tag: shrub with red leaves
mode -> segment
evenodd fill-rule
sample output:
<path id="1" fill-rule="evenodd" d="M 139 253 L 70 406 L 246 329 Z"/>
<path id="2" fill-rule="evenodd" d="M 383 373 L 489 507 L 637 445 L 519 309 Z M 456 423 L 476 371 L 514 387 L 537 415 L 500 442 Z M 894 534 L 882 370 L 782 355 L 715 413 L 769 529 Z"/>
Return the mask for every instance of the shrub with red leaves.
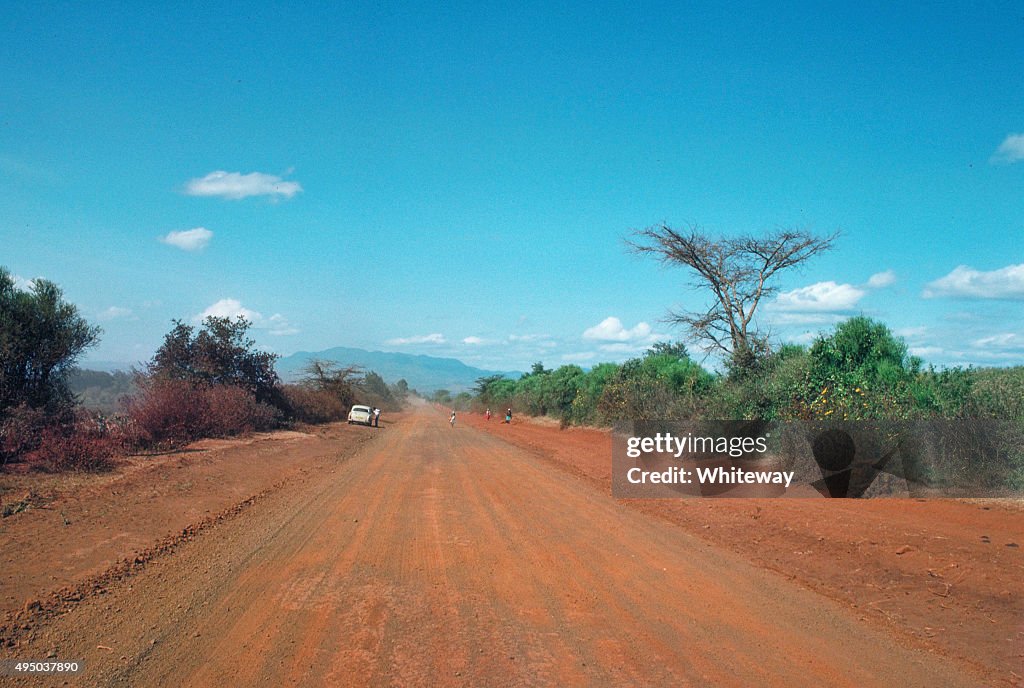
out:
<path id="1" fill-rule="evenodd" d="M 0 466 L 20 460 L 24 455 L 38 447 L 42 431 L 50 421 L 45 411 L 22 404 L 9 410 L 0 417 Z"/>
<path id="2" fill-rule="evenodd" d="M 24 459 L 33 468 L 48 472 L 59 472 L 71 470 L 98 471 L 105 470 L 111 467 L 110 459 L 118 448 L 118 444 L 98 420 L 85 414 L 75 422 L 68 425 L 52 425 L 45 428 L 40 435 L 37 447 L 25 455 Z"/>
<path id="3" fill-rule="evenodd" d="M 109 459 L 123 447 L 121 433 L 102 418 L 83 410 L 67 411 L 51 415 L 42 410 L 23 406 L 12 410 L 0 425 L 0 465 L 17 462 L 28 468 L 50 472 L 70 470 L 102 471 L 110 466 Z"/>
<path id="4" fill-rule="evenodd" d="M 337 395 L 327 391 L 314 389 L 304 385 L 286 385 L 282 387 L 282 392 L 292 418 L 303 423 L 314 424 L 343 420 L 347 417 L 349 408 Z"/>
<path id="5" fill-rule="evenodd" d="M 241 388 L 227 385 L 201 385 L 182 380 L 147 378 L 141 381 L 139 393 L 125 399 L 125 409 L 130 421 L 130 430 L 137 445 L 145 447 L 165 447 L 178 446 L 203 437 L 219 437 L 272 428 L 277 422 L 280 411 L 266 404 L 257 402 L 253 394 Z"/>
<path id="6" fill-rule="evenodd" d="M 240 387 L 224 385 L 214 385 L 203 390 L 208 412 L 206 432 L 209 436 L 226 436 L 256 431 L 271 429 L 277 425 L 281 414 L 279 410 L 265 403 L 257 402 L 254 394 Z"/>

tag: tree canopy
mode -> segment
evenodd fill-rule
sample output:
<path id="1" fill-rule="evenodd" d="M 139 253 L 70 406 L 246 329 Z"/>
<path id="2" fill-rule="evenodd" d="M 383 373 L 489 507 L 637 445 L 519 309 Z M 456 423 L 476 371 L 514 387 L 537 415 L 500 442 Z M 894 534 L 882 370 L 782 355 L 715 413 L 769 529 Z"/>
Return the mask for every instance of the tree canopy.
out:
<path id="1" fill-rule="evenodd" d="M 781 271 L 794 267 L 831 248 L 839 233 L 821 237 L 799 230 L 779 230 L 764 236 L 745 235 L 732 238 L 713 238 L 696 226 L 681 232 L 663 224 L 637 232 L 630 244 L 635 253 L 652 255 L 665 264 L 689 268 L 694 275 L 693 286 L 711 292 L 711 306 L 705 310 L 670 312 L 669 320 L 687 327 L 694 338 L 710 349 L 723 352 L 731 369 L 741 371 L 749 368 L 757 356 L 767 350 L 767 336 L 758 329 L 754 316 L 761 301 L 778 291 L 772 280 Z"/>
<path id="2" fill-rule="evenodd" d="M 185 380 L 196 383 L 213 385 L 217 384 L 240 387 L 252 392 L 258 402 L 276 403 L 279 378 L 274 368 L 275 354 L 255 349 L 255 342 L 247 336 L 251 325 L 243 316 L 234 319 L 210 316 L 206 318 L 199 329 L 176 320 L 173 329 L 167 334 L 147 369 L 148 374 L 157 378 Z"/>
<path id="3" fill-rule="evenodd" d="M 48 280 L 34 280 L 28 290 L 19 289 L 8 271 L 0 266 L 0 413 L 21 404 L 49 411 L 72 405 L 74 397 L 68 386 L 68 378 L 78 357 L 97 342 L 101 331 L 98 327 L 92 326 L 80 315 L 76 306 L 65 301 L 61 288 Z"/>

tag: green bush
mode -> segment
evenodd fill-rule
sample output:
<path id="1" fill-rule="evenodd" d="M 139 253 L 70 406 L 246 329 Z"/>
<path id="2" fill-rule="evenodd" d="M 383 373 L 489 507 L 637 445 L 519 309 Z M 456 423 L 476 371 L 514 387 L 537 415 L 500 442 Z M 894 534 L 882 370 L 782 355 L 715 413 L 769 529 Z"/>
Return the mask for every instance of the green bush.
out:
<path id="1" fill-rule="evenodd" d="M 68 378 L 78 357 L 98 341 L 100 330 L 90 325 L 80 316 L 76 307 L 64 300 L 62 290 L 55 284 L 45 280 L 35 280 L 29 290 L 19 289 L 8 271 L 0 266 L 0 419 L 11 409 L 23 405 L 55 414 L 74 407 L 74 397 L 68 386 Z"/>
<path id="2" fill-rule="evenodd" d="M 909 355 L 906 344 L 881 323 L 859 315 L 841 323 L 830 336 L 819 336 L 809 351 L 811 361 L 807 388 L 800 402 L 797 415 L 814 418 L 830 417 L 848 419 L 876 418 L 897 419 L 915 415 L 912 387 L 920 372 L 921 360 Z"/>

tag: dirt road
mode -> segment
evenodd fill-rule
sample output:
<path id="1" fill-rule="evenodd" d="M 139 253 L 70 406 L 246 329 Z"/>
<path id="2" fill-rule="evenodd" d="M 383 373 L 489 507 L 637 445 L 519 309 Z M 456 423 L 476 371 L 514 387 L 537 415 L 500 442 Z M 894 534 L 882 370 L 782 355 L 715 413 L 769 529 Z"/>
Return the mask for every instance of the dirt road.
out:
<path id="1" fill-rule="evenodd" d="M 383 430 L 356 452 L 327 461 L 314 479 L 292 481 L 162 557 L 77 604 L 2 657 L 84 659 L 88 670 L 70 684 L 151 686 L 328 685 L 522 686 L 581 685 L 978 686 L 987 682 L 965 664 L 896 641 L 885 630 L 861 620 L 843 606 L 643 512 L 623 506 L 584 479 L 556 469 L 533 454 L 470 426 L 448 427 L 445 416 L 421 407 Z M 39 678 L 36 685 L 60 685 L 51 678 Z"/>

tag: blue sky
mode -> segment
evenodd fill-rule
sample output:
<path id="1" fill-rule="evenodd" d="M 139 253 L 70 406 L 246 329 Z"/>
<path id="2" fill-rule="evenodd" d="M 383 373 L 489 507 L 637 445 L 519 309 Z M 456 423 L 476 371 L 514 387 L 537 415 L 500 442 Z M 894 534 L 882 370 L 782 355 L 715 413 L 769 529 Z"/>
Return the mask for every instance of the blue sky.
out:
<path id="1" fill-rule="evenodd" d="M 782 341 L 806 341 L 844 317 L 861 313 L 884 320 L 931 364 L 1024 364 L 1024 13 L 1015 2 L 901 9 L 889 3 L 704 5 L 671 3 L 494 4 L 474 2 L 297 7 L 289 3 L 180 7 L 164 4 L 25 3 L 0 15 L 0 262 L 22 279 L 52 278 L 105 335 L 88 360 L 147 360 L 175 318 L 191 321 L 207 313 L 248 315 L 260 345 L 283 354 L 342 345 L 449 356 L 495 370 L 624 359 L 659 339 L 687 337 L 662 321 L 669 309 L 704 305 L 685 274 L 626 252 L 629 231 L 664 222 L 727 235 L 789 227 L 844 234 L 833 251 L 781 279 L 779 299 L 762 305 L 762 321 Z"/>

